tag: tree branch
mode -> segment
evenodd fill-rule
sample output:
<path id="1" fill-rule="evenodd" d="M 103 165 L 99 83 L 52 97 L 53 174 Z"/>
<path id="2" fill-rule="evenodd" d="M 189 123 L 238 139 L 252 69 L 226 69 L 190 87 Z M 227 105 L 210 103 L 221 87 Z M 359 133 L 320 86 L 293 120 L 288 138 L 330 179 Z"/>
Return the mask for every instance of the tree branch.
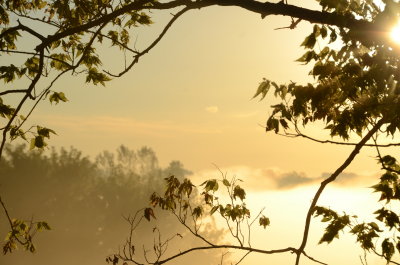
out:
<path id="1" fill-rule="evenodd" d="M 32 90 L 34 89 L 42 74 L 44 65 L 44 51 L 42 48 L 39 53 L 39 67 L 38 71 L 36 75 L 30 84 L 24 96 L 21 100 L 10 119 L 9 120 L 3 131 L 1 144 L 0 145 L 0 161 L 2 157 L 2 153 L 6 142 L 6 138 L 8 131 L 14 120 L 17 116 L 22 107 L 26 101 L 31 95 Z"/>
<path id="2" fill-rule="evenodd" d="M 295 138 L 300 137 L 319 143 L 326 144 L 326 143 L 331 144 L 341 145 L 350 146 L 355 146 L 359 143 L 353 142 L 343 142 L 328 140 L 321 140 L 304 134 L 300 132 L 296 133 L 291 133 L 285 132 L 284 134 L 280 133 L 278 133 L 278 135 L 291 138 Z M 366 143 L 364 146 L 367 147 L 387 147 L 400 146 L 400 143 L 396 143 L 380 144 L 377 143 L 371 144 Z"/>
<path id="3" fill-rule="evenodd" d="M 222 6 L 237 6 L 253 12 L 261 14 L 263 18 L 268 15 L 281 15 L 304 20 L 312 23 L 325 24 L 345 28 L 359 30 L 372 31 L 381 30 L 381 28 L 373 23 L 365 20 L 357 20 L 351 15 L 341 15 L 322 11 L 318 11 L 287 4 L 283 3 L 282 1 L 277 3 L 266 2 L 264 3 L 252 0 L 216 0 L 214 4 Z"/>
<path id="4" fill-rule="evenodd" d="M 0 91 L 0 96 L 12 93 L 26 93 L 27 91 L 27 89 L 15 89 L 13 90 L 8 90 L 1 92 Z"/>
<path id="5" fill-rule="evenodd" d="M 296 265 L 299 265 L 301 254 L 303 254 L 308 238 L 310 227 L 311 219 L 317 202 L 324 189 L 327 185 L 335 180 L 339 174 L 343 172 L 343 171 L 354 159 L 361 149 L 366 143 L 380 128 L 380 127 L 387 121 L 383 118 L 378 121 L 356 146 L 341 166 L 328 178 L 321 182 L 321 184 L 319 188 L 315 194 L 307 214 L 304 231 L 303 238 L 300 246 L 296 252 Z"/>
<path id="6" fill-rule="evenodd" d="M 174 15 L 172 19 L 167 23 L 163 30 L 160 34 L 146 49 L 141 52 L 139 52 L 135 55 L 133 60 L 128 67 L 126 67 L 123 71 L 116 75 L 112 74 L 108 71 L 104 71 L 104 72 L 113 77 L 120 77 L 129 71 L 139 60 L 139 58 L 147 53 L 158 44 L 170 28 L 175 21 L 182 15 L 189 10 L 193 9 L 192 8 L 186 7 Z"/>
<path id="7" fill-rule="evenodd" d="M 230 245 L 214 245 L 216 246 L 211 246 L 197 247 L 191 248 L 174 255 L 168 258 L 159 261 L 155 264 L 159 265 L 163 264 L 178 257 L 182 256 L 191 252 L 200 250 L 219 249 L 236 249 L 251 252 L 266 254 L 284 253 L 287 252 L 294 252 L 298 251 L 295 248 L 291 247 L 286 248 L 282 249 L 268 250 L 257 249 L 249 247 Z"/>
<path id="8" fill-rule="evenodd" d="M 210 5 L 202 2 L 192 2 L 189 0 L 178 0 L 165 3 L 154 2 L 150 2 L 147 0 L 139 0 L 131 3 L 120 8 L 109 14 L 103 16 L 97 19 L 81 25 L 76 27 L 69 28 L 61 32 L 50 35 L 40 44 L 34 50 L 40 50 L 49 45 L 53 42 L 59 40 L 63 38 L 77 33 L 86 31 L 92 28 L 108 22 L 119 16 L 134 10 L 151 9 L 155 9 L 159 10 L 170 9 L 175 8 L 181 6 L 190 6 L 192 9 L 204 7 Z"/>
<path id="9" fill-rule="evenodd" d="M 0 39 L 4 37 L 6 35 L 13 32 L 18 31 L 20 30 L 25 31 L 36 37 L 42 41 L 44 41 L 46 38 L 42 35 L 30 28 L 20 23 L 19 19 L 18 21 L 18 26 L 13 27 L 9 28 L 0 34 Z"/>

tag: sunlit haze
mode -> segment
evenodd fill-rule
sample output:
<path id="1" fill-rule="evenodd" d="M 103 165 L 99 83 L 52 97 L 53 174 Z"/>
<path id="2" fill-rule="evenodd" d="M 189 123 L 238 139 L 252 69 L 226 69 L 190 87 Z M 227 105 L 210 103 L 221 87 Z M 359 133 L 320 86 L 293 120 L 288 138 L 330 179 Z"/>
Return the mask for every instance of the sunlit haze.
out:
<path id="1" fill-rule="evenodd" d="M 400 22 L 398 22 L 393 28 L 391 32 L 391 37 L 396 43 L 400 44 Z"/>
<path id="2" fill-rule="evenodd" d="M 28 166 L 20 169 L 28 184 L 17 178 L 3 185 L 7 187 L 23 183 L 23 187 L 7 194 L 19 202 L 12 211 L 23 212 L 18 206 L 30 209 L 29 214 L 59 221 L 61 225 L 54 224 L 54 235 L 41 234 L 39 239 L 46 243 L 33 257 L 18 253 L 16 261 L 9 257 L 0 257 L 0 265 L 94 265 L 105 264 L 104 257 L 124 242 L 128 228 L 122 217 L 135 212 L 155 189 L 162 191 L 159 180 L 177 172 L 198 184 L 209 178 L 220 178 L 222 172 L 228 176 L 240 178 L 248 194 L 248 204 L 255 216 L 264 206 L 266 215 L 271 218 L 271 226 L 266 229 L 257 228 L 254 233 L 254 246 L 269 249 L 300 245 L 304 226 L 304 220 L 312 197 L 322 180 L 338 168 L 352 150 L 353 146 L 323 144 L 303 138 L 290 138 L 264 132 L 266 120 L 276 99 L 269 95 L 262 101 L 252 98 L 260 82 L 265 78 L 286 84 L 292 81 L 304 84 L 315 81 L 309 76 L 310 66 L 295 61 L 305 52 L 300 45 L 313 28 L 313 24 L 301 21 L 294 30 L 275 29 L 290 26 L 290 17 L 268 17 L 261 19 L 260 15 L 237 8 L 225 7 L 211 7 L 203 10 L 195 10 L 181 17 L 156 47 L 148 54 L 127 75 L 113 80 L 104 87 L 86 84 L 84 79 L 67 76 L 62 77 L 54 89 L 65 93 L 69 101 L 55 105 L 44 101 L 29 119 L 32 124 L 44 124 L 58 133 L 49 140 L 49 145 L 57 150 L 73 146 L 71 153 L 60 151 L 53 160 L 60 159 L 60 167 L 53 166 L 59 177 L 54 183 L 46 182 L 46 186 L 36 192 L 30 189 L 36 180 L 46 177 L 35 159 L 29 160 L 32 171 Z M 360 216 L 361 220 L 370 220 L 372 212 L 381 206 L 369 187 L 377 182 L 381 169 L 376 160 L 376 150 L 365 146 L 353 162 L 324 193 L 319 204 L 343 212 Z M 360 257 L 364 255 L 354 236 L 343 235 L 330 246 L 317 244 L 327 224 L 314 219 L 311 228 L 311 234 L 307 249 L 308 254 L 329 264 L 361 264 Z M 106 174 L 118 157 L 120 144 L 136 152 L 141 167 L 134 175 L 145 172 L 150 180 L 138 188 L 135 181 L 122 185 L 128 177 L 122 165 L 111 182 L 96 183 L 84 177 L 86 173 L 94 174 L 95 162 L 103 166 L 98 172 Z M 155 12 L 153 25 L 135 35 L 137 45 L 145 46 L 159 33 L 171 16 Z M 264 255 L 252 254 L 240 264 L 247 265 L 276 264 L 293 264 L 294 254 Z M 97 49 L 107 55 L 104 64 L 109 71 L 120 72 L 125 60 L 106 45 Z M 68 206 L 70 196 L 84 218 L 68 220 L 75 210 L 67 208 L 40 213 L 40 202 L 47 206 L 58 200 Z M 315 126 L 304 128 L 304 132 L 319 140 L 332 139 L 318 122 Z M 75 239 L 82 235 L 64 227 L 78 228 L 85 226 L 94 238 L 84 238 L 82 245 Z M 317 1 L 292 0 L 291 4 L 313 9 L 319 8 Z M 170 264 L 189 264 L 202 265 L 201 259 L 190 257 Z M 391 38 L 400 45 L 400 22 L 391 32 Z M 368 253 L 368 265 L 386 264 Z M 178 225 L 166 222 L 163 227 L 168 231 L 176 230 Z M 68 237 L 68 241 L 57 243 L 57 232 Z M 399 154 L 399 147 L 385 149 L 384 153 Z M 80 164 L 82 168 L 74 167 L 73 163 L 86 156 L 90 157 Z M 85 205 L 87 198 L 94 201 L 99 209 Z M 80 255 L 75 257 L 64 249 L 70 247 Z M 78 176 L 73 182 L 63 169 Z M 64 190 L 71 192 L 60 199 L 56 195 Z M 138 191 L 131 196 L 128 189 L 131 184 Z M 318 264 L 305 258 L 301 265 Z M 142 230 L 137 237 L 150 241 Z M 86 250 L 83 244 L 90 241 L 95 244 Z M 150 156 L 151 169 L 143 167 Z M 92 224 L 89 218 L 92 213 L 98 217 Z M 355 142 L 361 138 L 353 134 L 350 141 Z M 24 196 L 25 192 L 35 196 L 32 200 Z M 101 159 L 107 160 L 108 164 L 100 164 Z M 109 205 L 104 196 L 111 196 Z M 57 198 L 47 204 L 47 198 Z M 225 253 L 220 251 L 213 254 L 219 256 Z M 49 250 L 52 245 L 56 246 L 54 252 Z M 149 232 L 154 228 L 147 224 Z M 51 164 L 51 159 L 42 159 Z M 45 153 L 50 156 L 51 148 Z M 208 258 L 208 252 L 201 257 Z"/>

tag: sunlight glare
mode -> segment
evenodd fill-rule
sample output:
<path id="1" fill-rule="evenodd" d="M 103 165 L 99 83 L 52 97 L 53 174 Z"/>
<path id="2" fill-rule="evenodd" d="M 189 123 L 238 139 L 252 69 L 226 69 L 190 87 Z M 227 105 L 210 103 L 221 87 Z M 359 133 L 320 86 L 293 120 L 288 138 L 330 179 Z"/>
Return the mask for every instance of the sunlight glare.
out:
<path id="1" fill-rule="evenodd" d="M 396 24 L 395 28 L 394 26 L 391 32 L 391 37 L 394 42 L 398 44 L 400 44 L 400 21 Z"/>

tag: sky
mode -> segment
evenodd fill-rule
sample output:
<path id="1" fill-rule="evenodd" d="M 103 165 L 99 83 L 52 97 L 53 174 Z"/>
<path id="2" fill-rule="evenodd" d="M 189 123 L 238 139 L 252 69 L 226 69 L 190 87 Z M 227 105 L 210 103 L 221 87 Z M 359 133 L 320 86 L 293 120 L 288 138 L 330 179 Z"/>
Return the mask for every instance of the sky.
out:
<path id="1" fill-rule="evenodd" d="M 281 83 L 293 81 L 304 83 L 312 80 L 308 75 L 310 68 L 294 61 L 304 53 L 299 45 L 312 28 L 312 24 L 302 21 L 295 30 L 275 30 L 275 28 L 289 26 L 290 17 L 267 17 L 263 19 L 258 15 L 238 8 L 224 7 L 212 7 L 202 10 L 191 11 L 180 18 L 158 45 L 148 54 L 125 76 L 111 81 L 104 87 L 85 84 L 83 78 L 63 77 L 55 87 L 65 93 L 69 101 L 55 105 L 42 103 L 31 118 L 32 123 L 44 124 L 58 133 L 50 141 L 51 147 L 73 146 L 93 157 L 103 150 L 113 150 L 122 143 L 131 148 L 138 148 L 145 145 L 155 150 L 162 166 L 173 160 L 180 160 L 193 174 L 192 179 L 200 183 L 207 178 L 218 177 L 217 167 L 229 175 L 243 178 L 251 194 L 249 204 L 258 206 L 265 201 L 269 205 L 267 209 L 277 226 L 264 237 L 255 238 L 256 244 L 263 244 L 266 237 L 274 238 L 267 246 L 292 244 L 297 246 L 300 242 L 304 218 L 310 200 L 320 181 L 339 166 L 351 151 L 350 147 L 315 143 L 305 139 L 292 139 L 265 132 L 263 127 L 270 112 L 269 106 L 276 101 L 270 96 L 264 100 L 252 99 L 259 83 L 265 78 Z M 338 184 L 328 190 L 321 199 L 324 204 L 339 209 L 367 211 L 376 200 L 367 187 L 376 181 L 380 168 L 376 162 L 374 150 L 366 148 L 338 180 Z M 326 257 L 336 263 L 356 264 L 361 250 L 353 248 L 355 238 L 347 238 L 331 247 L 317 247 L 314 252 L 320 257 Z M 140 31 L 137 40 L 138 45 L 146 44 L 159 32 L 169 15 L 155 13 L 155 24 Z M 123 68 L 123 58 L 105 46 L 103 52 L 105 56 L 104 65 L 115 72 Z M 315 127 L 307 128 L 307 132 L 320 139 L 330 139 L 318 123 Z M 289 3 L 317 9 L 316 1 L 293 1 Z M 320 225 L 315 224 L 317 232 L 313 232 L 310 247 L 315 245 L 322 230 Z M 262 258 L 256 255 L 249 258 L 246 264 L 254 264 Z M 286 263 L 286 257 L 278 256 L 274 261 Z"/>
<path id="2" fill-rule="evenodd" d="M 94 155 L 104 149 L 113 149 L 122 143 L 135 148 L 146 144 L 155 149 L 159 155 L 162 163 L 175 159 L 183 160 L 184 164 L 193 170 L 213 168 L 213 164 L 223 167 L 244 165 L 254 168 L 277 167 L 286 170 L 296 170 L 318 177 L 322 172 L 332 170 L 343 158 L 343 152 L 350 148 L 316 144 L 302 139 L 287 139 L 264 131 L 263 127 L 270 112 L 269 106 L 276 102 L 272 97 L 262 101 L 251 99 L 263 77 L 282 83 L 293 81 L 304 83 L 311 80 L 308 74 L 310 68 L 294 61 L 304 53 L 299 46 L 312 27 L 309 22 L 301 22 L 296 30 L 273 30 L 290 24 L 290 18 L 278 17 L 264 18 L 239 8 L 225 7 L 212 7 L 202 10 L 191 11 L 180 18 L 161 42 L 130 72 L 121 78 L 113 80 L 104 87 L 85 84 L 83 78 L 64 77 L 55 87 L 65 93 L 69 100 L 67 104 L 56 105 L 42 104 L 35 113 L 32 122 L 40 122 L 55 130 L 59 134 L 50 141 L 53 146 L 76 146 L 89 155 Z M 142 30 L 137 38 L 138 45 L 149 42 L 160 30 L 167 17 L 155 15 L 153 25 Z M 123 66 L 123 58 L 105 47 L 105 68 L 118 72 Z M 367 154 L 360 157 L 354 164 L 357 171 L 364 170 L 368 171 L 376 169 Z M 321 134 L 321 127 L 315 127 L 311 134 L 323 138 L 329 136 Z M 315 2 L 296 1 L 303 6 L 316 7 Z M 329 161 L 328 166 L 320 161 Z"/>

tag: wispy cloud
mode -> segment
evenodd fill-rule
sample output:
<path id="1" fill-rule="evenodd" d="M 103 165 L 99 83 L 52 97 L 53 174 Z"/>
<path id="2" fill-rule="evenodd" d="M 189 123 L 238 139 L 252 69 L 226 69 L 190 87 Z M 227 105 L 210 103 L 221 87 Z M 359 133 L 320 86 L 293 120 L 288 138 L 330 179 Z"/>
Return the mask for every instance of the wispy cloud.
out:
<path id="1" fill-rule="evenodd" d="M 205 108 L 205 112 L 206 111 L 210 113 L 217 113 L 219 110 L 220 109 L 216 106 L 208 106 Z"/>
<path id="2" fill-rule="evenodd" d="M 176 123 L 171 121 L 143 121 L 130 118 L 107 116 L 63 116 L 48 115 L 36 117 L 40 120 L 43 119 L 50 128 L 55 127 L 71 130 L 80 133 L 112 133 L 116 135 L 137 134 L 141 134 L 166 137 L 172 136 L 178 134 L 220 134 L 222 130 L 213 128 L 209 126 L 199 126 L 199 124 Z"/>
<path id="3" fill-rule="evenodd" d="M 257 111 L 252 111 L 254 112 L 249 112 L 239 113 L 232 115 L 236 118 L 247 118 L 255 116 L 261 112 Z"/>
<path id="4" fill-rule="evenodd" d="M 211 170 L 207 170 L 194 173 L 191 177 L 192 181 L 197 184 L 201 183 L 205 180 L 215 178 L 217 179 L 222 177 L 220 173 L 226 174 L 227 178 L 235 177 L 244 181 L 243 185 L 246 189 L 254 191 L 277 190 L 284 190 L 291 189 L 302 186 L 315 185 L 319 185 L 319 183 L 330 176 L 331 174 L 327 173 L 323 173 L 318 177 L 313 178 L 308 176 L 304 173 L 295 171 L 287 172 L 277 168 L 268 168 L 264 169 L 256 168 L 252 168 L 244 166 L 235 166 L 226 168 Z M 348 173 L 344 172 L 331 184 L 342 187 L 350 187 L 359 186 L 368 187 L 378 180 L 377 174 L 367 175 L 358 175 L 354 173 Z"/>

